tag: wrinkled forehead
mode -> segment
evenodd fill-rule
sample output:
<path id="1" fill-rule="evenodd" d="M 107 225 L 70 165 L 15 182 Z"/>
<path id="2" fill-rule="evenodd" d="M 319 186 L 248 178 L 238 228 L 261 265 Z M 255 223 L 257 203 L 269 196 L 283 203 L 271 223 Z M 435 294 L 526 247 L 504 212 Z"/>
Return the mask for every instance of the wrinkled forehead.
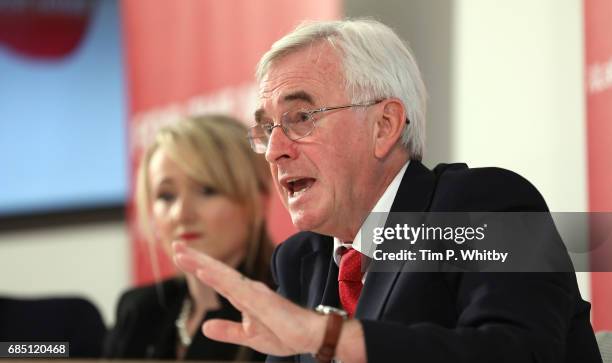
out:
<path id="1" fill-rule="evenodd" d="M 320 104 L 320 102 L 327 102 L 331 98 L 336 98 L 344 96 L 345 91 L 344 72 L 341 58 L 336 49 L 326 42 L 317 42 L 317 43 L 301 48 L 284 55 L 270 63 L 258 86 L 258 110 L 264 110 L 281 106 L 286 102 L 302 101 L 313 104 Z"/>

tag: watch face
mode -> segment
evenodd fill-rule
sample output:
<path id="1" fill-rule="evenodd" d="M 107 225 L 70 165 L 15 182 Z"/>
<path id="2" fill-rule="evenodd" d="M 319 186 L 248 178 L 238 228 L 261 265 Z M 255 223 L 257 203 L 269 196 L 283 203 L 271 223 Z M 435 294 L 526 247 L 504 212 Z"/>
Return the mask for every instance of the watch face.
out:
<path id="1" fill-rule="evenodd" d="M 326 315 L 332 314 L 341 315 L 345 320 L 348 316 L 347 312 L 341 309 L 331 306 L 322 305 L 318 305 L 315 309 L 316 312 Z"/>

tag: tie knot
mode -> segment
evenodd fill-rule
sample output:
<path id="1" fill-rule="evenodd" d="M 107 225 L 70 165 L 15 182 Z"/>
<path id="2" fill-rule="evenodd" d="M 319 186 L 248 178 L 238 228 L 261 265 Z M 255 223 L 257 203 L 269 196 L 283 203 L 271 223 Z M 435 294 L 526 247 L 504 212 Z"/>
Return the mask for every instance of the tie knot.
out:
<path id="1" fill-rule="evenodd" d="M 361 265 L 362 255 L 355 249 L 350 248 L 340 251 L 341 256 L 338 277 L 339 295 L 341 304 L 350 317 L 354 316 L 358 300 L 363 286 L 362 283 L 363 274 L 361 270 Z"/>
<path id="2" fill-rule="evenodd" d="M 341 281 L 348 281 L 357 282 L 361 283 L 363 277 L 363 273 L 361 268 L 361 264 L 362 254 L 358 251 L 352 248 L 348 248 L 341 251 L 341 255 L 338 280 Z"/>

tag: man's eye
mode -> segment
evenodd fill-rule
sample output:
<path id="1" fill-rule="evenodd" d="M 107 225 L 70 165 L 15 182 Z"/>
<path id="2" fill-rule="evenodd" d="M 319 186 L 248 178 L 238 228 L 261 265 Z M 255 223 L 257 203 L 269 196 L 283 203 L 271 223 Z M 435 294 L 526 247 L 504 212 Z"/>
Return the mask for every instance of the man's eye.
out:
<path id="1" fill-rule="evenodd" d="M 271 132 L 273 128 L 273 123 L 264 123 L 266 124 L 261 124 L 260 126 L 264 132 L 265 133 L 269 135 Z"/>
<path id="2" fill-rule="evenodd" d="M 311 118 L 311 114 L 307 112 L 302 111 L 300 112 L 296 112 L 296 113 L 293 119 L 294 119 L 294 122 L 298 123 L 305 122 L 309 121 Z"/>

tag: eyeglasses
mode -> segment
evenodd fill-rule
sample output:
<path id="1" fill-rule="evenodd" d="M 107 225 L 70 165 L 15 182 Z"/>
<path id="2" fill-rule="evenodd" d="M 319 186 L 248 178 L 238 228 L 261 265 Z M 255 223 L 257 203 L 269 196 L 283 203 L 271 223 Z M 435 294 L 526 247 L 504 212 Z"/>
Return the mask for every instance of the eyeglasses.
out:
<path id="1" fill-rule="evenodd" d="M 270 138 L 273 128 L 280 127 L 285 135 L 291 140 L 295 141 L 303 138 L 311 134 L 315 127 L 315 123 L 320 118 L 315 118 L 315 115 L 330 111 L 356 107 L 368 107 L 384 101 L 382 99 L 359 104 L 353 104 L 341 106 L 327 107 L 311 110 L 299 110 L 287 111 L 282 115 L 278 124 L 270 123 L 260 123 L 250 128 L 248 132 L 248 136 L 252 149 L 257 153 L 264 154 L 267 150 Z"/>

